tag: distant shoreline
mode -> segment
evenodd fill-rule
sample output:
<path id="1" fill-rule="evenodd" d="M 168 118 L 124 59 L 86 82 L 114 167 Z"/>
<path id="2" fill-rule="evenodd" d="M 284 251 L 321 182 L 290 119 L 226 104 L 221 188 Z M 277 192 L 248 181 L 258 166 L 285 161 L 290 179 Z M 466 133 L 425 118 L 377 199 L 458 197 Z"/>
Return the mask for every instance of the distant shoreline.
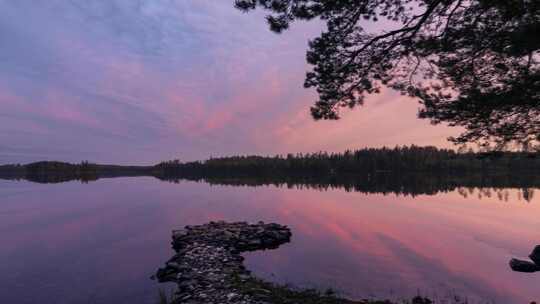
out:
<path id="1" fill-rule="evenodd" d="M 103 178 L 147 176 L 170 182 L 190 181 L 205 182 L 214 185 L 249 186 L 260 186 L 271 185 L 301 188 L 305 187 L 321 190 L 340 188 L 349 191 L 372 193 L 395 193 L 407 195 L 432 194 L 451 191 L 461 188 L 516 188 L 525 189 L 540 188 L 540 157 L 538 153 L 509 152 L 496 154 L 476 153 L 465 153 L 459 154 L 450 150 L 441 150 L 430 147 L 407 147 L 396 149 L 367 149 L 336 154 L 319 153 L 313 154 L 268 157 L 254 156 L 242 156 L 215 158 L 204 161 L 188 162 L 170 161 L 151 166 L 127 166 L 94 164 L 86 162 L 75 164 L 48 161 L 32 163 L 24 165 L 0 165 L 0 179 L 15 180 L 26 180 L 39 183 L 58 183 L 77 180 L 86 183 Z"/>

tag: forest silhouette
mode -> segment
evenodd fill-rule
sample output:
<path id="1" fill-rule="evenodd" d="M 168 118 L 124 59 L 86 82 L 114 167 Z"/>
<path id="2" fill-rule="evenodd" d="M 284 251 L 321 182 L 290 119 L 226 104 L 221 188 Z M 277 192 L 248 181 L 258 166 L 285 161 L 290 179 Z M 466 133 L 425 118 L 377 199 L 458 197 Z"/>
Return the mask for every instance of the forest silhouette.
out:
<path id="1" fill-rule="evenodd" d="M 393 193 L 403 195 L 435 194 L 441 192 L 457 191 L 466 197 L 472 189 L 479 189 L 479 195 L 498 197 L 502 200 L 508 200 L 508 195 L 503 190 L 509 188 L 521 189 L 522 197 L 528 202 L 534 194 L 533 189 L 540 188 L 540 157 L 539 153 L 517 152 L 488 152 L 482 153 L 423 147 L 412 146 L 408 147 L 365 149 L 335 153 L 290 154 L 283 156 L 279 155 L 271 157 L 255 156 L 239 156 L 212 158 L 204 161 L 184 162 L 177 160 L 162 162 L 153 166 L 131 166 L 103 165 L 84 162 L 77 164 L 58 162 L 40 162 L 23 165 L 8 165 L 0 166 L 0 179 L 23 179 L 40 183 L 56 183 L 77 180 L 85 183 L 104 178 L 148 176 L 175 183 L 186 181 L 204 182 L 214 185 L 247 186 L 272 186 L 292 188 L 307 188 L 320 190 L 337 189 L 367 193 Z"/>

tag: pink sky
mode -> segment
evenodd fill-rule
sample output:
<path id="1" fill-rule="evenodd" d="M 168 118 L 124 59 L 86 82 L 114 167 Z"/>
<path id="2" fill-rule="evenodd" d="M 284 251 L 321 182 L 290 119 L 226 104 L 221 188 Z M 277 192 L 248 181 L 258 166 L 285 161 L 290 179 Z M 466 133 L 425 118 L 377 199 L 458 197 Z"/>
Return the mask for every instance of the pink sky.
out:
<path id="1" fill-rule="evenodd" d="M 291 30 L 281 35 L 272 34 L 268 29 L 262 13 L 244 14 L 234 9 L 231 1 L 206 2 L 188 1 L 151 1 L 138 6 L 127 0 L 91 2 L 43 2 L 21 1 L 14 5 L 0 4 L 0 20 L 2 49 L 0 53 L 3 68 L 0 72 L 0 163 L 33 161 L 47 159 L 145 164 L 175 158 L 187 160 L 202 159 L 212 156 L 239 154 L 270 154 L 294 152 L 339 151 L 346 149 L 417 144 L 450 147 L 446 137 L 457 134 L 458 130 L 430 124 L 416 118 L 418 102 L 387 90 L 378 96 L 369 96 L 364 107 L 345 112 L 339 121 L 312 121 L 308 109 L 316 99 L 314 92 L 303 88 L 304 74 L 309 68 L 304 59 L 308 40 L 318 35 L 322 28 L 320 23 L 295 24 Z"/>

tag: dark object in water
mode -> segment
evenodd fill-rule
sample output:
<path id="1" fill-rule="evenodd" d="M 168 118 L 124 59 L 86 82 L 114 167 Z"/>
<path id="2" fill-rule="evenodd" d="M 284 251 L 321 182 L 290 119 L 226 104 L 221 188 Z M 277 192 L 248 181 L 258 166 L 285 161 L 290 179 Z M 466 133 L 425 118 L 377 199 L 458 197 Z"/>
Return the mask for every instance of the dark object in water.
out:
<path id="1" fill-rule="evenodd" d="M 529 256 L 532 262 L 516 259 L 514 258 L 510 260 L 509 264 L 512 270 L 519 272 L 531 273 L 535 272 L 540 271 L 540 245 L 537 245 Z"/>
<path id="2" fill-rule="evenodd" d="M 540 271 L 540 266 L 532 262 L 520 260 L 514 258 L 510 260 L 509 264 L 511 268 L 513 271 L 529 273 Z"/>
<path id="3" fill-rule="evenodd" d="M 529 257 L 536 265 L 540 265 L 540 245 L 537 245 L 529 256 Z"/>

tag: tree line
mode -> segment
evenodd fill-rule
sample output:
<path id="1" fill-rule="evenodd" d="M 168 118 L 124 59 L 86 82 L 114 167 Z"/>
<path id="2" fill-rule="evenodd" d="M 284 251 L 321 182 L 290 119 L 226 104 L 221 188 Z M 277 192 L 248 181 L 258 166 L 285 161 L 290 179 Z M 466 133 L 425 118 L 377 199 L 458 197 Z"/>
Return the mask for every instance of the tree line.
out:
<path id="1" fill-rule="evenodd" d="M 534 173 L 540 172 L 540 157 L 538 153 L 520 152 L 484 152 L 462 151 L 458 152 L 448 149 L 439 149 L 435 147 L 420 147 L 414 146 L 409 146 L 390 148 L 371 148 L 335 153 L 320 152 L 316 153 L 278 155 L 270 157 L 256 156 L 237 156 L 213 158 L 204 161 L 184 162 L 177 160 L 163 162 L 155 166 L 157 173 L 163 177 L 174 176 L 208 177 L 217 176 L 274 176 L 278 175 L 293 176 L 333 176 L 371 174 L 385 172 L 389 172 L 397 174 L 419 172 L 441 173 L 455 175 L 471 174 L 480 172 L 487 173 L 491 172 Z"/>
<path id="2" fill-rule="evenodd" d="M 213 158 L 202 161 L 182 162 L 178 160 L 166 161 L 153 166 L 131 166 L 103 165 L 86 162 L 75 164 L 56 162 L 40 162 L 23 165 L 12 165 L 0 166 L 0 179 L 22 179 L 42 183 L 56 183 L 74 180 L 89 182 L 100 178 L 138 176 L 152 176 L 159 179 L 172 182 L 191 181 L 204 182 L 214 185 L 247 186 L 262 186 L 271 185 L 279 187 L 316 189 L 323 191 L 331 189 L 368 193 L 392 193 L 406 195 L 432 194 L 453 191 L 459 188 L 517 188 L 524 189 L 522 193 L 529 193 L 528 189 L 540 188 L 540 153 L 518 152 L 475 152 L 462 149 L 457 151 L 432 147 L 413 146 L 372 149 L 362 149 L 340 153 L 329 153 L 325 152 L 268 156 L 237 156 Z"/>

